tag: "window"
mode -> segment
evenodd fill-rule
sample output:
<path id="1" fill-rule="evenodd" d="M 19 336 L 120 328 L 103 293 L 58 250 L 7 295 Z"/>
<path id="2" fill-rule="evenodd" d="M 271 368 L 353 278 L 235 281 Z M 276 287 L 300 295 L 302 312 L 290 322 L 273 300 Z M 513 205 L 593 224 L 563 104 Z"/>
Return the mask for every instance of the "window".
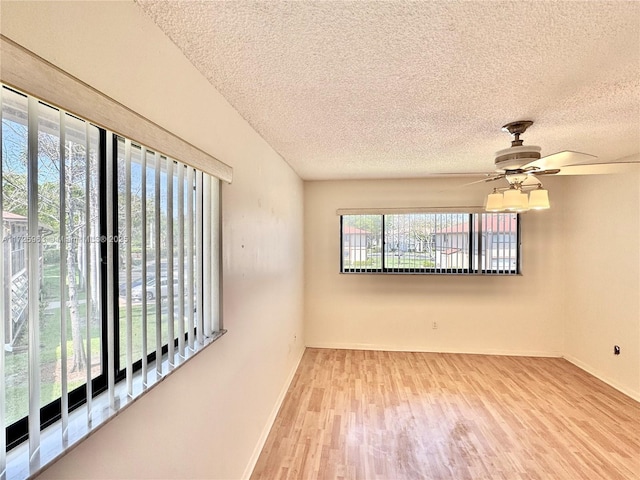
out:
<path id="1" fill-rule="evenodd" d="M 6 86 L 0 86 L 1 135 L 0 208 L 2 215 L 0 266 L 0 334 L 5 341 L 0 361 L 0 417 L 6 428 L 6 442 L 0 450 L 1 470 L 5 470 L 6 452 L 28 440 L 30 454 L 39 450 L 41 428 L 60 422 L 63 439 L 67 437 L 71 411 L 84 407 L 84 425 L 100 423 L 92 404 L 101 393 L 114 412 L 223 333 L 219 312 L 219 179 Z M 115 385 L 121 382 L 123 393 L 117 393 Z"/>
<path id="2" fill-rule="evenodd" d="M 220 329 L 217 307 L 218 298 L 210 292 L 217 290 L 217 273 L 212 263 L 211 250 L 202 248 L 204 243 L 210 246 L 212 237 L 217 235 L 217 221 L 212 221 L 212 213 L 216 213 L 218 180 L 197 170 L 138 145 L 125 138 L 114 136 L 117 165 L 117 256 L 119 341 L 116 349 L 118 358 L 118 377 L 131 378 L 129 373 L 141 369 L 143 378 L 149 377 L 148 364 L 156 358 L 158 352 L 166 353 L 170 367 L 185 357 L 186 352 Z M 128 389 L 133 389 L 132 381 L 127 382 Z"/>
<path id="3" fill-rule="evenodd" d="M 514 213 L 395 213 L 391 214 L 341 214 L 341 273 L 414 273 L 437 274 L 494 274 L 511 275 L 519 273 L 519 216 Z"/>

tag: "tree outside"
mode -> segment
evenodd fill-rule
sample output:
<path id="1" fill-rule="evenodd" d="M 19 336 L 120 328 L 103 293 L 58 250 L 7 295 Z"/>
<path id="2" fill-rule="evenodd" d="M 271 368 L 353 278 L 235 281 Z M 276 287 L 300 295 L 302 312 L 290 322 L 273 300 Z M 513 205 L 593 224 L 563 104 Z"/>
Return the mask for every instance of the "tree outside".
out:
<path id="1" fill-rule="evenodd" d="M 29 159 L 29 127 L 26 97 L 3 88 L 2 121 L 2 175 L 4 315 L 5 327 L 5 367 L 7 425 L 28 414 L 27 350 L 29 309 L 19 307 L 33 301 L 28 296 L 28 258 L 37 254 L 39 292 L 37 301 L 39 305 L 41 405 L 46 405 L 60 396 L 62 375 L 67 375 L 70 389 L 85 383 L 89 363 L 94 376 L 100 372 L 100 342 L 99 279 L 97 269 L 91 266 L 99 264 L 98 205 L 99 197 L 97 145 L 98 137 L 97 129 L 66 113 L 61 121 L 60 112 L 43 104 L 37 104 L 37 161 Z M 29 217 L 29 198 L 37 198 L 37 233 L 29 232 L 26 227 Z M 91 332 L 91 360 L 87 358 L 87 321 Z M 63 347 L 60 343 L 61 329 L 64 324 L 67 341 Z M 37 181 L 37 193 L 29 190 L 30 179 Z M 25 228 L 13 228 L 20 218 Z"/>

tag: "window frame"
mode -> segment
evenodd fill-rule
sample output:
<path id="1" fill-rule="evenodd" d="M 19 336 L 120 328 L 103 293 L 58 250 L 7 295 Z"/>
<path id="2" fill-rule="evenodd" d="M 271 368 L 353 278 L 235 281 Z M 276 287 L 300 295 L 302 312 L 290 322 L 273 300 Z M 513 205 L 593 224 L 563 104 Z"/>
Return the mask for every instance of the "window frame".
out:
<path id="1" fill-rule="evenodd" d="M 339 273 L 348 275 L 357 274 L 370 274 L 431 275 L 494 276 L 517 276 L 522 275 L 521 262 L 522 257 L 521 232 L 521 214 L 514 212 L 499 213 L 475 211 L 457 211 L 452 213 L 468 216 L 467 222 L 469 226 L 467 234 L 468 256 L 468 268 L 410 267 L 392 267 L 387 265 L 387 259 L 386 216 L 391 215 L 404 215 L 421 214 L 448 215 L 440 211 L 432 211 L 421 209 L 413 211 L 403 209 L 402 213 L 372 212 L 355 213 L 348 210 L 338 211 L 339 219 L 339 242 L 340 248 Z M 381 232 L 380 236 L 381 246 L 381 268 L 358 268 L 345 266 L 344 245 L 344 216 L 381 216 Z M 484 233 L 482 229 L 483 215 L 515 215 L 516 228 L 515 232 L 515 269 L 495 268 L 485 265 L 483 269 L 484 256 L 479 252 L 486 252 L 482 248 Z M 481 228 L 475 228 L 478 223 Z M 497 235 L 494 231 L 490 235 Z M 504 235 L 503 231 L 498 233 Z"/>
<path id="2" fill-rule="evenodd" d="M 109 389 L 110 365 L 114 366 L 113 377 L 116 388 L 120 389 L 128 377 L 126 367 L 120 364 L 120 331 L 119 284 L 120 270 L 118 250 L 121 244 L 105 241 L 110 237 L 108 223 L 112 222 L 114 236 L 119 236 L 118 179 L 108 173 L 117 172 L 118 158 L 117 143 L 122 136 L 101 127 L 86 119 L 78 117 L 63 109 L 5 83 L 0 83 L 0 100 L 3 96 L 5 89 L 25 98 L 28 105 L 32 103 L 51 108 L 62 116 L 72 116 L 97 129 L 98 201 L 98 217 L 99 231 L 90 233 L 92 237 L 101 237 L 99 249 L 100 265 L 91 265 L 92 269 L 97 268 L 97 277 L 100 284 L 100 373 L 91 378 L 89 389 L 86 381 L 68 392 L 66 412 L 70 413 L 89 403 L 87 394 L 89 390 L 91 400 L 102 397 Z M 218 294 L 217 311 L 209 311 L 219 319 L 215 330 L 212 319 L 204 328 L 209 328 L 209 333 L 201 331 L 199 323 L 195 321 L 193 330 L 184 333 L 184 340 L 189 339 L 190 351 L 179 361 L 168 362 L 169 343 L 178 346 L 181 334 L 176 336 L 162 345 L 159 359 L 157 350 L 148 353 L 145 360 L 149 364 L 162 365 L 163 374 L 151 386 L 161 380 L 225 333 L 222 321 L 222 297 Z M 208 257 L 211 262 L 209 281 L 221 291 L 221 208 L 221 192 L 218 185 L 214 190 L 219 194 L 214 198 L 212 189 L 206 200 L 201 192 L 200 197 L 194 194 L 194 203 L 199 204 L 200 217 L 193 216 L 193 224 L 209 222 L 216 217 L 219 223 L 215 226 L 218 238 L 213 238 L 212 229 L 208 230 L 212 242 L 218 250 Z M 29 440 L 30 420 L 28 414 L 5 427 L 5 456 L 25 447 Z M 63 396 L 61 395 L 39 408 L 39 432 L 60 422 L 63 417 Z M 34 142 L 39 145 L 39 128 L 33 130 L 33 126 L 40 117 L 36 112 L 35 122 L 30 118 L 34 113 L 29 105 L 26 128 L 27 141 L 30 150 Z M 139 376 L 143 361 L 142 357 L 133 363 L 132 376 Z M 196 230 L 203 237 L 199 240 L 204 241 L 206 233 L 204 227 L 193 228 L 193 240 L 197 243 Z M 182 164 L 185 168 L 193 170 L 194 186 L 197 171 L 201 179 L 205 173 L 193 166 Z M 108 331 L 111 325 L 113 329 L 112 349 L 113 361 L 109 358 L 110 346 Z M 203 279 L 206 269 L 203 265 L 194 263 L 194 269 L 200 269 L 199 278 Z M 97 421 L 95 426 L 89 423 L 85 434 L 79 440 L 104 422 Z M 130 403 L 125 402 L 108 416 L 115 414 Z M 144 394 L 148 387 L 143 385 L 142 391 L 137 393 L 134 398 Z M 63 137 L 61 124 L 59 141 L 61 150 Z M 217 273 L 215 281 L 211 282 L 214 269 Z M 162 155 L 168 162 L 176 162 L 169 157 Z M 113 322 L 109 321 L 109 312 L 113 312 Z M 32 192 L 28 192 L 26 200 L 30 201 Z M 223 181 L 211 174 L 212 180 Z M 114 255 L 107 254 L 111 246 Z M 198 288 L 202 289 L 205 285 L 203 280 Z M 108 263 L 111 256 L 111 274 Z M 204 203 L 208 199 L 209 203 L 205 209 Z M 3 172 L 0 164 L 0 180 Z M 151 239 L 147 243 L 153 244 L 155 240 Z M 178 279 L 173 276 L 174 285 Z M 90 152 L 86 152 L 88 162 Z M 42 275 L 42 271 L 38 269 L 38 275 Z M 62 451 L 68 447 L 63 444 Z M 35 367 L 29 365 L 29 370 Z M 4 369 L 0 374 L 6 374 Z M 30 172 L 31 166 L 26 171 Z"/>
<path id="3" fill-rule="evenodd" d="M 209 283 L 204 284 L 211 290 L 213 298 L 209 310 L 212 321 L 203 326 L 210 333 L 217 328 L 215 335 L 203 338 L 199 335 L 195 350 L 188 350 L 184 357 L 170 365 L 167 356 L 155 359 L 155 365 L 149 365 L 149 369 L 157 369 L 161 374 L 143 381 L 139 371 L 132 375 L 134 384 L 138 389 L 133 397 L 128 392 L 124 382 L 115 383 L 114 373 L 109 361 L 101 360 L 107 375 L 106 387 L 102 389 L 91 380 L 91 396 L 80 409 L 69 393 L 69 403 L 60 401 L 65 412 L 59 422 L 54 417 L 44 433 L 41 424 L 29 415 L 40 418 L 41 408 L 29 402 L 28 429 L 34 436 L 20 438 L 21 443 L 8 452 L 5 434 L 0 443 L 0 469 L 8 479 L 36 476 L 46 465 L 83 439 L 183 365 L 225 333 L 222 315 L 222 229 L 221 184 L 232 182 L 233 169 L 223 162 L 73 76 L 10 39 L 0 34 L 0 53 L 2 60 L 0 83 L 8 88 L 84 120 L 109 133 L 115 133 L 184 163 L 215 178 L 217 182 L 207 180 L 211 202 L 216 202 L 210 219 L 206 215 L 204 221 L 210 221 L 211 231 L 204 234 L 217 254 L 207 256 L 212 272 L 217 272 L 216 277 L 209 276 Z M 118 284 L 111 289 L 101 288 L 100 305 L 106 311 L 107 323 L 106 334 L 102 325 L 102 337 L 112 338 L 114 344 L 117 337 L 113 335 L 115 304 L 118 298 Z M 99 250 L 101 270 L 98 281 L 104 287 L 114 273 L 113 244 L 105 242 Z M 109 231 L 114 225 L 113 218 L 104 214 L 101 208 L 100 231 Z M 101 141 L 100 151 L 103 158 L 111 157 L 112 147 L 108 141 Z M 112 165 L 108 162 L 100 162 L 100 178 L 108 178 Z M 102 206 L 108 200 L 101 193 L 100 200 Z M 38 382 L 30 373 L 29 384 Z M 0 410 L 0 418 L 7 419 Z M 4 356 L 0 365 L 4 369 Z M 32 358 L 37 361 L 37 352 Z M 70 415 L 71 407 L 76 408 Z"/>
<path id="4" fill-rule="evenodd" d="M 5 427 L 5 438 L 7 453 L 27 441 L 29 437 L 29 418 L 28 414 Z M 98 396 L 107 389 L 107 376 L 106 372 L 107 358 L 107 340 L 106 335 L 102 335 L 100 340 L 101 350 L 100 358 L 101 364 L 101 373 L 91 379 L 91 385 L 92 398 Z M 99 179 L 99 195 L 101 204 L 106 195 L 107 184 L 105 172 L 106 164 L 103 160 L 105 156 L 105 142 L 106 134 L 105 130 L 84 119 L 79 120 L 98 128 L 98 162 L 100 166 Z M 62 395 L 47 404 L 40 407 L 40 431 L 62 420 Z M 86 381 L 67 393 L 68 409 L 69 413 L 76 410 L 87 402 L 87 394 Z M 0 84 L 0 88 L 9 90 L 27 99 L 34 98 L 37 104 L 51 108 L 65 115 L 71 114 L 40 99 L 7 85 Z M 100 236 L 104 235 L 106 230 L 106 209 L 100 208 L 99 212 Z M 102 308 L 100 322 L 100 328 L 105 330 L 108 321 L 106 309 Z M 106 269 L 101 266 L 99 273 L 102 285 L 106 285 Z M 101 304 L 106 300 L 106 288 L 100 288 Z M 106 252 L 106 243 L 101 242 L 99 255 L 104 256 Z M 29 133 L 31 127 L 27 126 L 27 135 L 37 135 L 39 130 L 34 134 Z M 25 229 L 24 234 L 29 233 Z M 34 112 L 28 111 L 29 115 Z"/>

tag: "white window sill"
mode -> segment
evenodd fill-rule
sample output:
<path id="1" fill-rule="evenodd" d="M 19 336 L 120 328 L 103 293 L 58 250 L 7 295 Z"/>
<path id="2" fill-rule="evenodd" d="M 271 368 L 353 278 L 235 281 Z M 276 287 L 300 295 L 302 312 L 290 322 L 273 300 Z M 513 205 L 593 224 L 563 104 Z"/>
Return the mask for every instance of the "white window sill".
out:
<path id="1" fill-rule="evenodd" d="M 92 399 L 92 411 L 89 418 L 86 404 L 69 413 L 69 420 L 66 439 L 63 439 L 61 422 L 59 421 L 41 431 L 40 448 L 31 460 L 29 460 L 29 445 L 28 440 L 7 453 L 7 459 L 6 480 L 20 480 L 36 476 L 52 463 L 68 453 L 83 440 L 88 437 L 148 392 L 192 358 L 225 334 L 227 330 L 222 330 L 214 333 L 212 337 L 205 339 L 202 346 L 195 350 L 186 349 L 184 358 L 176 356 L 177 361 L 175 365 L 170 366 L 166 354 L 162 358 L 162 374 L 158 375 L 156 371 L 156 362 L 148 363 L 147 380 L 147 385 L 143 386 L 142 370 L 137 371 L 133 376 L 133 397 L 127 394 L 127 380 L 119 381 L 115 386 L 115 409 L 110 408 L 109 393 L 105 391 Z"/>

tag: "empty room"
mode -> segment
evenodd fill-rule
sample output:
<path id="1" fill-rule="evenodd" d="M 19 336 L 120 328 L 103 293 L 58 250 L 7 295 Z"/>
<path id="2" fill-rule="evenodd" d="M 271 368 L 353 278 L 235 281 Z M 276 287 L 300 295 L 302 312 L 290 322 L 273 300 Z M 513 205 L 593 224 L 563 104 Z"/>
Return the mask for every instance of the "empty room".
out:
<path id="1" fill-rule="evenodd" d="M 640 3 L 635 1 L 482 0 L 418 1 L 230 1 L 201 0 L 32 1 L 0 0 L 0 211 L 0 308 L 4 355 L 0 355 L 0 420 L 7 430 L 0 443 L 0 471 L 4 479 L 192 479 L 313 480 L 640 479 Z"/>

